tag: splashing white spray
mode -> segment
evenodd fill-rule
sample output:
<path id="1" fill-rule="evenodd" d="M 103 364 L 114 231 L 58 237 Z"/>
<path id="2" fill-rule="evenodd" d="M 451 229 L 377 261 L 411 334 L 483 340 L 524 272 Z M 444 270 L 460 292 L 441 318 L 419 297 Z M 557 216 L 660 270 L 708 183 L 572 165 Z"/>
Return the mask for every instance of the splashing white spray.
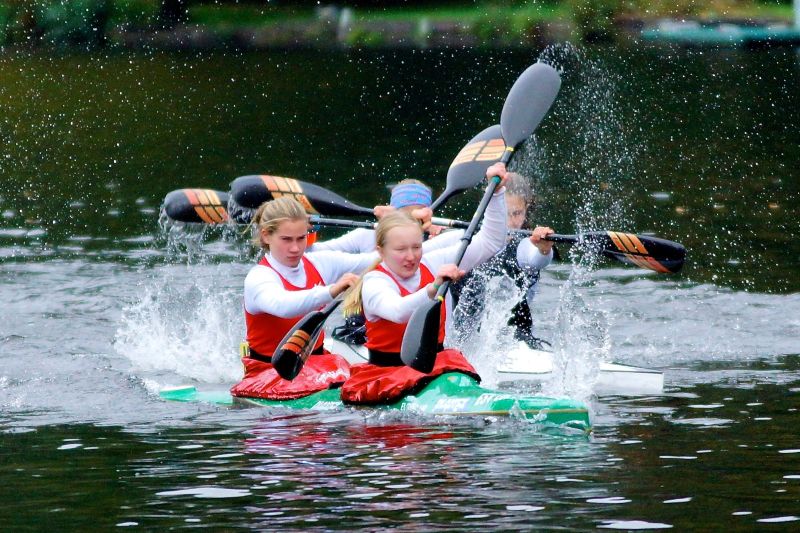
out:
<path id="1" fill-rule="evenodd" d="M 131 361 L 135 369 L 143 371 L 170 371 L 189 378 L 205 382 L 230 382 L 241 378 L 241 365 L 238 360 L 237 346 L 245 334 L 241 306 L 241 285 L 247 266 L 236 263 L 210 264 L 212 256 L 204 251 L 196 236 L 189 236 L 188 257 L 201 260 L 201 264 L 175 264 L 156 267 L 149 271 L 148 279 L 144 281 L 140 299 L 122 308 L 121 323 L 115 335 L 114 349 Z M 219 260 L 218 254 L 212 259 Z M 171 242 L 170 247 L 177 246 Z"/>

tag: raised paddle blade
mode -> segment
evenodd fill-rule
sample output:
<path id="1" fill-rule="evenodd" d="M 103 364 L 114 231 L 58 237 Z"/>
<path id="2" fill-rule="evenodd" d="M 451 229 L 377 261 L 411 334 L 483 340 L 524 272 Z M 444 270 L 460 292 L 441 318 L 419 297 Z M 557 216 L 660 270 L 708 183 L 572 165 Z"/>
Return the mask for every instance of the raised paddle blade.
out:
<path id="1" fill-rule="evenodd" d="M 438 198 L 432 203 L 431 207 L 434 211 L 454 195 L 477 186 L 485 177 L 486 169 L 500 159 L 505 151 L 506 145 L 501 134 L 501 125 L 495 125 L 487 128 L 474 137 L 462 148 L 449 167 L 446 180 L 446 188 Z"/>
<path id="2" fill-rule="evenodd" d="M 203 223 L 214 224 L 227 222 L 229 218 L 227 207 L 229 195 L 225 192 L 208 189 L 191 189 L 187 188 L 172 191 L 166 195 L 162 208 L 167 217 L 176 221 L 188 223 Z"/>
<path id="3" fill-rule="evenodd" d="M 526 69 L 519 77 L 510 90 L 503 107 L 501 117 L 502 136 L 508 146 L 513 148 L 528 138 L 539 125 L 551 107 L 558 93 L 561 83 L 560 77 L 554 68 L 544 63 L 537 62 Z"/>
<path id="4" fill-rule="evenodd" d="M 437 298 L 426 303 L 414 311 L 407 325 L 402 342 L 401 351 L 401 359 L 403 363 L 420 372 L 427 373 L 432 372 L 436 360 L 440 322 L 442 299 Z"/>
<path id="5" fill-rule="evenodd" d="M 231 184 L 231 196 L 236 203 L 245 208 L 257 209 L 263 202 L 285 196 L 289 196 L 299 201 L 308 214 L 320 214 L 326 216 L 339 216 L 362 215 L 373 216 L 373 210 L 353 203 L 339 195 L 322 187 L 295 179 L 268 175 L 249 175 L 236 178 Z"/>

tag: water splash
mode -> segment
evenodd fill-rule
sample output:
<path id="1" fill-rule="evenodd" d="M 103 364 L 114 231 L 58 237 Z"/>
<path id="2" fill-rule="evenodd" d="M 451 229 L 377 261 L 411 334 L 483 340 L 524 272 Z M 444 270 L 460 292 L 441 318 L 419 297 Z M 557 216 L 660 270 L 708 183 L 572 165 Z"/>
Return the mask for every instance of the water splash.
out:
<path id="1" fill-rule="evenodd" d="M 241 367 L 237 358 L 237 347 L 244 335 L 241 305 L 241 284 L 246 266 L 233 265 L 218 261 L 221 254 L 237 259 L 243 252 L 231 251 L 229 246 L 210 253 L 207 248 L 214 245 L 205 239 L 209 231 L 219 231 L 206 228 L 186 232 L 186 228 L 167 228 L 164 235 L 168 240 L 169 263 L 151 269 L 142 284 L 139 298 L 122 309 L 120 325 L 115 334 L 114 349 L 132 362 L 135 369 L 146 371 L 172 371 L 182 376 L 206 382 L 228 382 L 241 378 Z"/>
<path id="2" fill-rule="evenodd" d="M 481 307 L 476 316 L 463 317 L 469 322 L 460 324 L 454 343 L 473 365 L 482 379 L 482 385 L 492 388 L 498 384 L 498 368 L 504 361 L 509 350 L 509 339 L 513 339 L 513 330 L 507 324 L 512 315 L 512 309 L 523 296 L 522 292 L 511 279 L 505 276 L 501 276 L 485 280 L 485 301 L 492 304 Z M 476 276 L 484 276 L 482 272 L 476 271 Z"/>

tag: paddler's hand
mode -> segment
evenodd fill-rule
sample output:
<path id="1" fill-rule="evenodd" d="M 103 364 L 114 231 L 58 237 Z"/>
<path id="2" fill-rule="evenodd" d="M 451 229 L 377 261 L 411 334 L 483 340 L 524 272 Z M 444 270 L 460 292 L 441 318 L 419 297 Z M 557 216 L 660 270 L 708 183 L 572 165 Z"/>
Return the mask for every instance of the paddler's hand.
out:
<path id="1" fill-rule="evenodd" d="M 442 233 L 442 232 L 445 228 L 443 226 L 431 225 L 427 230 L 431 238 L 437 236 Z"/>
<path id="2" fill-rule="evenodd" d="M 373 212 L 376 219 L 379 220 L 384 216 L 396 210 L 396 208 L 390 205 L 378 205 L 373 208 Z"/>
<path id="3" fill-rule="evenodd" d="M 413 209 L 411 212 L 412 217 L 419 221 L 421 225 L 423 232 L 430 232 L 430 228 L 432 227 L 431 220 L 433 213 L 431 209 L 427 207 Z"/>
<path id="4" fill-rule="evenodd" d="M 329 286 L 329 290 L 331 297 L 335 298 L 340 294 L 356 283 L 357 283 L 360 277 L 356 274 L 352 273 L 346 273 L 340 277 L 338 281 L 333 284 Z"/>
<path id="5" fill-rule="evenodd" d="M 542 255 L 549 255 L 552 250 L 554 244 L 552 241 L 544 240 L 545 236 L 555 233 L 552 228 L 548 227 L 537 226 L 533 231 L 530 238 L 531 241 L 537 248 Z"/>
<path id="6" fill-rule="evenodd" d="M 427 289 L 429 298 L 433 299 L 440 286 L 447 280 L 452 281 L 456 281 L 465 275 L 465 271 L 461 270 L 454 264 L 445 264 L 440 267 L 435 278 L 433 283 L 428 284 Z"/>
<path id="7" fill-rule="evenodd" d="M 498 162 L 489 167 L 486 172 L 486 176 L 487 180 L 491 180 L 492 178 L 496 176 L 500 177 L 501 181 L 496 187 L 496 191 L 498 191 L 503 187 L 504 187 L 509 173 L 506 168 L 505 163 Z"/>

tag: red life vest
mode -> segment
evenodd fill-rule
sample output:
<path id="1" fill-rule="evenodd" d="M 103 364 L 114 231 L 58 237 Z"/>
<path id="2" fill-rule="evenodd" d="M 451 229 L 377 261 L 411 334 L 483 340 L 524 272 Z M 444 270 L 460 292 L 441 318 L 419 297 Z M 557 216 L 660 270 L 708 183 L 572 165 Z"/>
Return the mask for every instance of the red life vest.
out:
<path id="1" fill-rule="evenodd" d="M 304 397 L 319 391 L 338 386 L 350 376 L 350 365 L 343 357 L 322 350 L 323 334 L 314 348 L 314 352 L 322 351 L 323 353 L 309 357 L 300 373 L 291 381 L 281 378 L 271 363 L 247 357 L 242 359 L 245 374 L 242 380 L 231 388 L 232 396 L 259 398 L 274 400 L 286 400 Z M 248 343 L 251 349 L 259 354 L 271 357 L 276 350 L 280 341 L 302 316 L 290 318 L 282 318 L 265 313 L 252 314 L 245 311 Z M 277 270 L 273 269 L 279 276 L 285 289 L 289 291 L 305 290 L 324 283 L 320 274 L 310 261 L 303 256 L 302 260 L 306 276 L 306 287 L 297 287 L 288 282 Z M 265 257 L 258 264 L 271 268 Z"/>
<path id="2" fill-rule="evenodd" d="M 383 352 L 397 353 L 401 351 L 402 339 L 408 323 L 397 323 L 384 319 L 378 319 L 374 321 L 366 320 L 366 326 L 367 348 Z M 416 290 L 420 289 L 436 279 L 427 266 L 420 262 L 420 283 Z M 401 296 L 405 297 L 411 293 L 403 287 L 391 273 L 379 264 L 375 269 L 389 276 L 399 288 Z M 446 313 L 443 305 L 441 313 L 438 341 L 442 345 L 445 335 L 445 327 Z"/>
<path id="3" fill-rule="evenodd" d="M 272 356 L 277 349 L 279 343 L 285 335 L 303 316 L 283 318 L 266 313 L 251 314 L 245 310 L 245 314 L 247 334 L 247 342 L 252 350 L 265 356 Z M 260 260 L 258 264 L 272 269 L 279 277 L 286 291 L 297 291 L 310 289 L 317 285 L 324 285 L 324 281 L 315 267 L 304 255 L 302 259 L 306 277 L 306 283 L 304 287 L 298 287 L 293 285 L 271 266 L 265 257 Z M 324 340 L 323 332 L 313 350 L 319 350 Z"/>

